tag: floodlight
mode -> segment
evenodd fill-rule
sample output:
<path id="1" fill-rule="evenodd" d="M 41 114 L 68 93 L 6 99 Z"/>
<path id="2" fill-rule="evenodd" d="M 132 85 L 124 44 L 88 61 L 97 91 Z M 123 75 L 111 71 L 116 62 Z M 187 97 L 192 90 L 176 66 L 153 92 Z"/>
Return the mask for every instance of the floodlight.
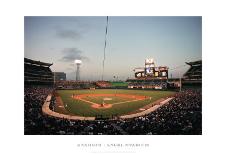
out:
<path id="1" fill-rule="evenodd" d="M 76 66 L 77 70 L 76 71 L 76 81 L 79 81 L 80 79 L 80 66 L 82 63 L 82 61 L 78 59 L 77 58 L 74 62 Z"/>
<path id="2" fill-rule="evenodd" d="M 74 61 L 75 64 L 81 64 L 82 62 L 82 61 L 77 59 L 77 60 Z"/>

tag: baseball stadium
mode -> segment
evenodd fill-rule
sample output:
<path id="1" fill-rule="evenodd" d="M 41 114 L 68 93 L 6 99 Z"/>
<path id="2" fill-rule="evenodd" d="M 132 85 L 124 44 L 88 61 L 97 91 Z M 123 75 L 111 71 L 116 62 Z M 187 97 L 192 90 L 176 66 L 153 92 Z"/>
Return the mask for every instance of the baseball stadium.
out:
<path id="1" fill-rule="evenodd" d="M 151 134 L 200 134 L 201 128 L 201 61 L 189 62 L 190 68 L 184 75 L 183 79 L 167 79 L 167 72 L 165 77 L 136 77 L 141 72 L 135 72 L 135 78 L 124 81 L 72 81 L 54 81 L 54 74 L 49 67 L 53 64 L 50 64 L 25 58 L 24 60 L 25 64 L 25 134 L 149 134 L 153 126 L 154 132 Z M 182 123 L 195 126 L 189 126 L 190 128 L 181 129 L 180 125 L 184 127 Z M 161 130 L 161 127 L 169 125 L 166 130 Z M 182 84 L 184 90 L 180 90 Z M 143 127 L 148 128 L 143 131 Z M 157 130 L 154 128 L 160 128 Z"/>
<path id="2" fill-rule="evenodd" d="M 103 66 L 102 67 L 102 77 L 97 80 L 84 80 L 82 75 L 81 68 L 84 62 L 82 57 L 73 60 L 75 68 L 75 79 L 67 79 L 67 74 L 64 72 L 56 72 L 51 69 L 54 63 L 27 58 L 24 58 L 24 134 L 27 135 L 198 135 L 202 134 L 202 60 L 184 62 L 183 66 L 189 68 L 179 77 L 173 78 L 169 76 L 171 68 L 162 63 L 161 66 L 156 65 L 158 60 L 153 59 L 148 56 L 144 61 L 139 63 L 141 67 L 135 67 L 132 63 L 133 71 L 127 71 L 132 73 L 134 77 L 129 77 L 125 80 L 121 80 L 117 76 L 113 76 L 112 80 L 105 80 L 104 76 L 105 64 L 105 51 L 107 43 L 106 37 L 108 30 L 108 16 L 107 21 L 105 37 Z M 115 70 L 114 75 L 118 75 L 117 70 Z"/>

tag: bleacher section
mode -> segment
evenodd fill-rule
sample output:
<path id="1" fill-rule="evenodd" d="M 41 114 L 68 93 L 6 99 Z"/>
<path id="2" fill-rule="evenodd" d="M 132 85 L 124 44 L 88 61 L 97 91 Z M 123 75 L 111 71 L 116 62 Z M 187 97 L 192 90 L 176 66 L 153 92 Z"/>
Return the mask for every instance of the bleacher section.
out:
<path id="1" fill-rule="evenodd" d="M 69 81 L 55 81 L 55 84 L 56 88 L 61 89 L 89 89 L 94 88 L 96 87 L 93 82 L 89 81 L 77 81 L 71 80 Z"/>
<path id="2" fill-rule="evenodd" d="M 53 85 L 54 79 L 53 74 L 50 68 L 49 68 L 52 64 L 42 62 L 38 61 L 35 61 L 30 59 L 24 58 L 24 79 L 25 85 Z"/>
<path id="3" fill-rule="evenodd" d="M 97 85 L 96 86 L 100 88 L 108 88 L 112 87 L 111 83 L 108 81 L 98 81 L 94 83 Z"/>

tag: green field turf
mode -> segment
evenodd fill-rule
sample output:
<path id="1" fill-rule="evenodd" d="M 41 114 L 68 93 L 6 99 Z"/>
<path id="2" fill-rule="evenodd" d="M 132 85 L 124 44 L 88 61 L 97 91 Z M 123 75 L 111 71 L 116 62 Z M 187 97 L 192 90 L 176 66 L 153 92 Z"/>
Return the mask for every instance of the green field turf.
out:
<path id="1" fill-rule="evenodd" d="M 83 116 L 91 116 L 102 115 L 106 117 L 108 117 L 112 115 L 122 115 L 136 110 L 161 98 L 169 96 L 175 93 L 176 92 L 170 91 L 160 91 L 140 90 L 131 90 L 101 89 L 98 89 L 94 90 L 59 90 L 57 91 L 58 93 L 61 97 L 64 103 L 65 108 L 71 113 L 76 115 Z M 141 101 L 137 101 L 126 103 L 114 105 L 114 104 L 114 100 L 115 102 L 127 101 L 125 100 L 130 100 L 132 99 L 117 97 L 110 97 L 108 98 L 113 98 L 113 100 L 107 101 L 105 102 L 113 104 L 112 108 L 106 109 L 96 109 L 91 107 L 91 104 L 80 100 L 76 100 L 71 98 L 72 94 L 78 95 L 79 94 L 116 94 L 114 93 L 121 94 L 128 94 L 148 96 L 152 98 L 151 101 L 149 98 Z M 98 97 L 86 97 L 87 100 L 97 103 L 102 103 L 102 96 Z"/>

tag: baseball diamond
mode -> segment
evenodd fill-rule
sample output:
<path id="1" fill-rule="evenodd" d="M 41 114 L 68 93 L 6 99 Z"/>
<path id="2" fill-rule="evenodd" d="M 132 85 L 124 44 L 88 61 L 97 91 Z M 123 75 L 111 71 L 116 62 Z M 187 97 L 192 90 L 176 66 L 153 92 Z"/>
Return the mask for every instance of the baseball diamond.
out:
<path id="1" fill-rule="evenodd" d="M 100 116 L 107 118 L 115 116 L 121 116 L 131 114 L 135 114 L 153 107 L 153 105 L 160 104 L 160 102 L 176 93 L 172 91 L 156 91 L 134 90 L 119 90 L 109 89 L 102 89 L 98 90 L 58 90 L 55 94 L 57 97 L 57 103 L 54 108 L 55 113 L 64 114 L 72 116 L 93 117 Z"/>

